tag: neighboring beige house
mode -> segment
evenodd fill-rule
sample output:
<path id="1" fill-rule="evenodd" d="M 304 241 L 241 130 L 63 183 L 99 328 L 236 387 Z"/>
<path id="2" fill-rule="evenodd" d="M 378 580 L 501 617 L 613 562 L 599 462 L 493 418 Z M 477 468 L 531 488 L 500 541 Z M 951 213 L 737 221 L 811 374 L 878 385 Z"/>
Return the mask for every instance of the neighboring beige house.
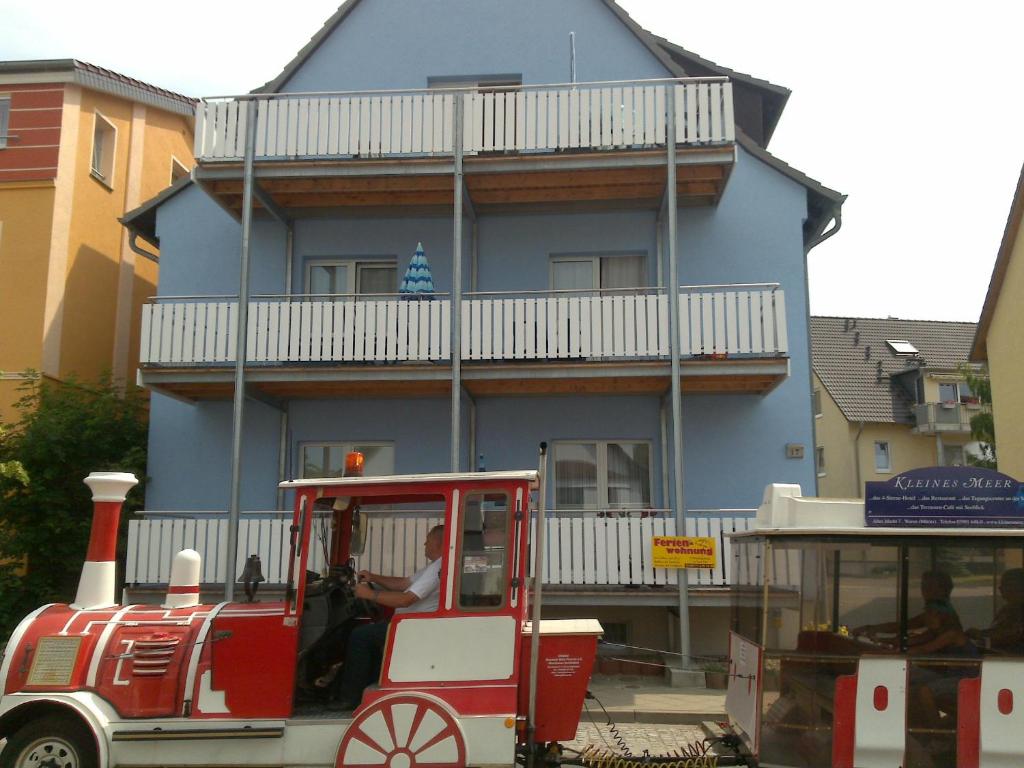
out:
<path id="1" fill-rule="evenodd" d="M 974 323 L 863 318 L 811 317 L 818 494 L 830 497 L 862 497 L 866 481 L 885 480 L 904 471 L 919 467 L 963 464 L 971 441 L 969 419 L 981 408 L 964 379 L 961 368 L 967 361 L 976 327 Z"/>
<path id="2" fill-rule="evenodd" d="M 1021 235 L 1021 221 L 1024 216 L 1024 169 L 1022 169 L 999 250 L 971 352 L 971 361 L 987 362 L 991 383 L 998 470 L 1017 479 L 1024 479 L 1024 441 L 1020 437 L 1024 421 L 1024 286 L 1024 239 Z"/>

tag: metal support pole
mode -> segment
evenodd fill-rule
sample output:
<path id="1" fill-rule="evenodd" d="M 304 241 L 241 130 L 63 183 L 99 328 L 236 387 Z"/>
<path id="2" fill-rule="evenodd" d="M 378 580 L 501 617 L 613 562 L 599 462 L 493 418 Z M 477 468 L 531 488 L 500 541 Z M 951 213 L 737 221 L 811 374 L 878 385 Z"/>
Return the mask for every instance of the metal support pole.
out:
<path id="1" fill-rule="evenodd" d="M 677 253 L 677 182 L 675 126 L 675 89 L 670 86 L 667 90 L 667 153 L 668 157 L 666 191 L 668 231 L 668 288 L 670 323 L 671 383 L 672 430 L 673 446 L 674 513 L 677 535 L 686 535 L 686 513 L 683 477 L 683 451 L 680 352 L 680 304 Z M 679 570 L 678 585 L 678 598 L 681 665 L 684 670 L 691 667 L 690 652 L 691 648 L 688 606 L 688 583 L 687 570 Z"/>
<path id="2" fill-rule="evenodd" d="M 542 606 L 543 564 L 546 528 L 545 518 L 546 504 L 547 443 L 543 441 L 540 445 L 539 468 L 539 480 L 536 528 L 533 544 L 533 595 L 531 625 L 531 653 L 529 674 L 527 731 L 528 765 L 532 768 L 534 761 L 534 736 L 536 725 L 536 704 L 539 657 L 540 630 Z"/>
<path id="3" fill-rule="evenodd" d="M 279 482 L 287 481 L 288 465 L 288 448 L 289 408 L 286 402 L 280 416 L 279 435 Z M 284 294 L 289 297 L 293 292 L 292 280 L 293 276 L 294 240 L 294 222 L 289 218 L 285 223 L 285 265 Z M 284 489 L 279 488 L 277 495 L 277 510 L 284 510 L 285 493 Z"/>
<path id="4" fill-rule="evenodd" d="M 236 355 L 233 403 L 233 418 L 230 497 L 224 592 L 224 601 L 233 602 L 236 574 L 236 561 L 240 507 L 241 457 L 245 393 L 245 360 L 247 341 L 247 316 L 249 289 L 250 244 L 253 210 L 254 166 L 254 154 L 257 118 L 255 101 L 250 99 L 247 103 L 247 127 L 245 145 L 244 164 L 239 291 L 237 313 Z"/>
<path id="5" fill-rule="evenodd" d="M 452 372 L 451 393 L 451 472 L 458 472 L 460 467 L 461 409 L 461 308 L 462 272 L 463 206 L 464 185 L 463 170 L 464 95 L 460 93 L 455 96 L 454 133 L 454 194 L 453 273 L 451 323 L 451 368 Z"/>

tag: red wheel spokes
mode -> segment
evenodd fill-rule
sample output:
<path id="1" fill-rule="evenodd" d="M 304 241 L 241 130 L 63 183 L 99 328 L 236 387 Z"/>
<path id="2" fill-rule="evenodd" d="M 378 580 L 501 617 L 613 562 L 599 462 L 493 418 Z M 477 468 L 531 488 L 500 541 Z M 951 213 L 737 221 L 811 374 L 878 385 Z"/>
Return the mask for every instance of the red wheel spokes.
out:
<path id="1" fill-rule="evenodd" d="M 417 696 L 401 696 L 382 701 L 361 713 L 351 725 L 339 748 L 336 766 L 368 767 L 389 765 L 397 755 L 404 755 L 409 762 L 410 768 L 458 768 L 466 763 L 465 745 L 457 722 L 448 711 L 435 703 Z"/>

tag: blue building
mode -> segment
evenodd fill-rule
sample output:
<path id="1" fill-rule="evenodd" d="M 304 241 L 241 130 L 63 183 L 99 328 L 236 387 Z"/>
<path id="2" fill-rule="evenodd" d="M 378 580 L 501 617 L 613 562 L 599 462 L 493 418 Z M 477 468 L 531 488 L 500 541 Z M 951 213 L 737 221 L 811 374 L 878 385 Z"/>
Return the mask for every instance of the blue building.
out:
<path id="1" fill-rule="evenodd" d="M 541 440 L 553 449 L 547 504 L 554 517 L 546 604 L 551 615 L 599 615 L 612 636 L 659 649 L 674 642 L 675 577 L 649 567 L 649 538 L 672 528 L 678 486 L 694 532 L 717 533 L 743 523 L 771 481 L 815 489 L 806 260 L 809 250 L 839 229 L 842 197 L 770 155 L 766 148 L 790 92 L 713 63 L 640 28 L 611 0 L 348 0 L 275 79 L 248 95 L 200 102 L 194 175 L 125 217 L 129 231 L 161 249 L 160 295 L 144 309 L 139 380 L 152 391 L 148 511 L 225 511 L 230 503 L 234 382 L 243 240 L 248 268 L 240 504 L 247 513 L 287 508 L 276 487 L 281 479 L 339 473 L 346 450 L 361 447 L 371 473 L 533 468 Z M 695 653 L 720 649 L 726 623 L 724 573 L 690 577 Z M 399 296 L 400 281 L 419 242 L 431 266 L 434 294 Z M 679 407 L 673 405 L 672 275 L 679 299 Z M 250 190 L 253 207 L 250 237 L 243 233 Z M 676 420 L 681 426 L 681 454 L 674 450 Z"/>

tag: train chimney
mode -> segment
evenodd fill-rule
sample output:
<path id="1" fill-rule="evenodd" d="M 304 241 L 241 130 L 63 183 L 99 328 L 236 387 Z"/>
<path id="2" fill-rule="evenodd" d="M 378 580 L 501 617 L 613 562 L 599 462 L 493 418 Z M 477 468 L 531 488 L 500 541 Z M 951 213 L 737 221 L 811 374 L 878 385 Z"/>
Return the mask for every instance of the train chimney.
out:
<path id="1" fill-rule="evenodd" d="M 193 549 L 185 549 L 175 555 L 172 565 L 170 579 L 165 600 L 161 607 L 172 609 L 196 606 L 199 602 L 199 581 L 201 569 L 201 555 Z"/>
<path id="2" fill-rule="evenodd" d="M 75 601 L 70 607 L 80 610 L 104 608 L 115 604 L 115 560 L 117 537 L 121 510 L 128 491 L 139 482 L 131 473 L 111 472 L 93 472 L 83 481 L 91 488 L 94 505 L 94 514 L 88 550 Z"/>

